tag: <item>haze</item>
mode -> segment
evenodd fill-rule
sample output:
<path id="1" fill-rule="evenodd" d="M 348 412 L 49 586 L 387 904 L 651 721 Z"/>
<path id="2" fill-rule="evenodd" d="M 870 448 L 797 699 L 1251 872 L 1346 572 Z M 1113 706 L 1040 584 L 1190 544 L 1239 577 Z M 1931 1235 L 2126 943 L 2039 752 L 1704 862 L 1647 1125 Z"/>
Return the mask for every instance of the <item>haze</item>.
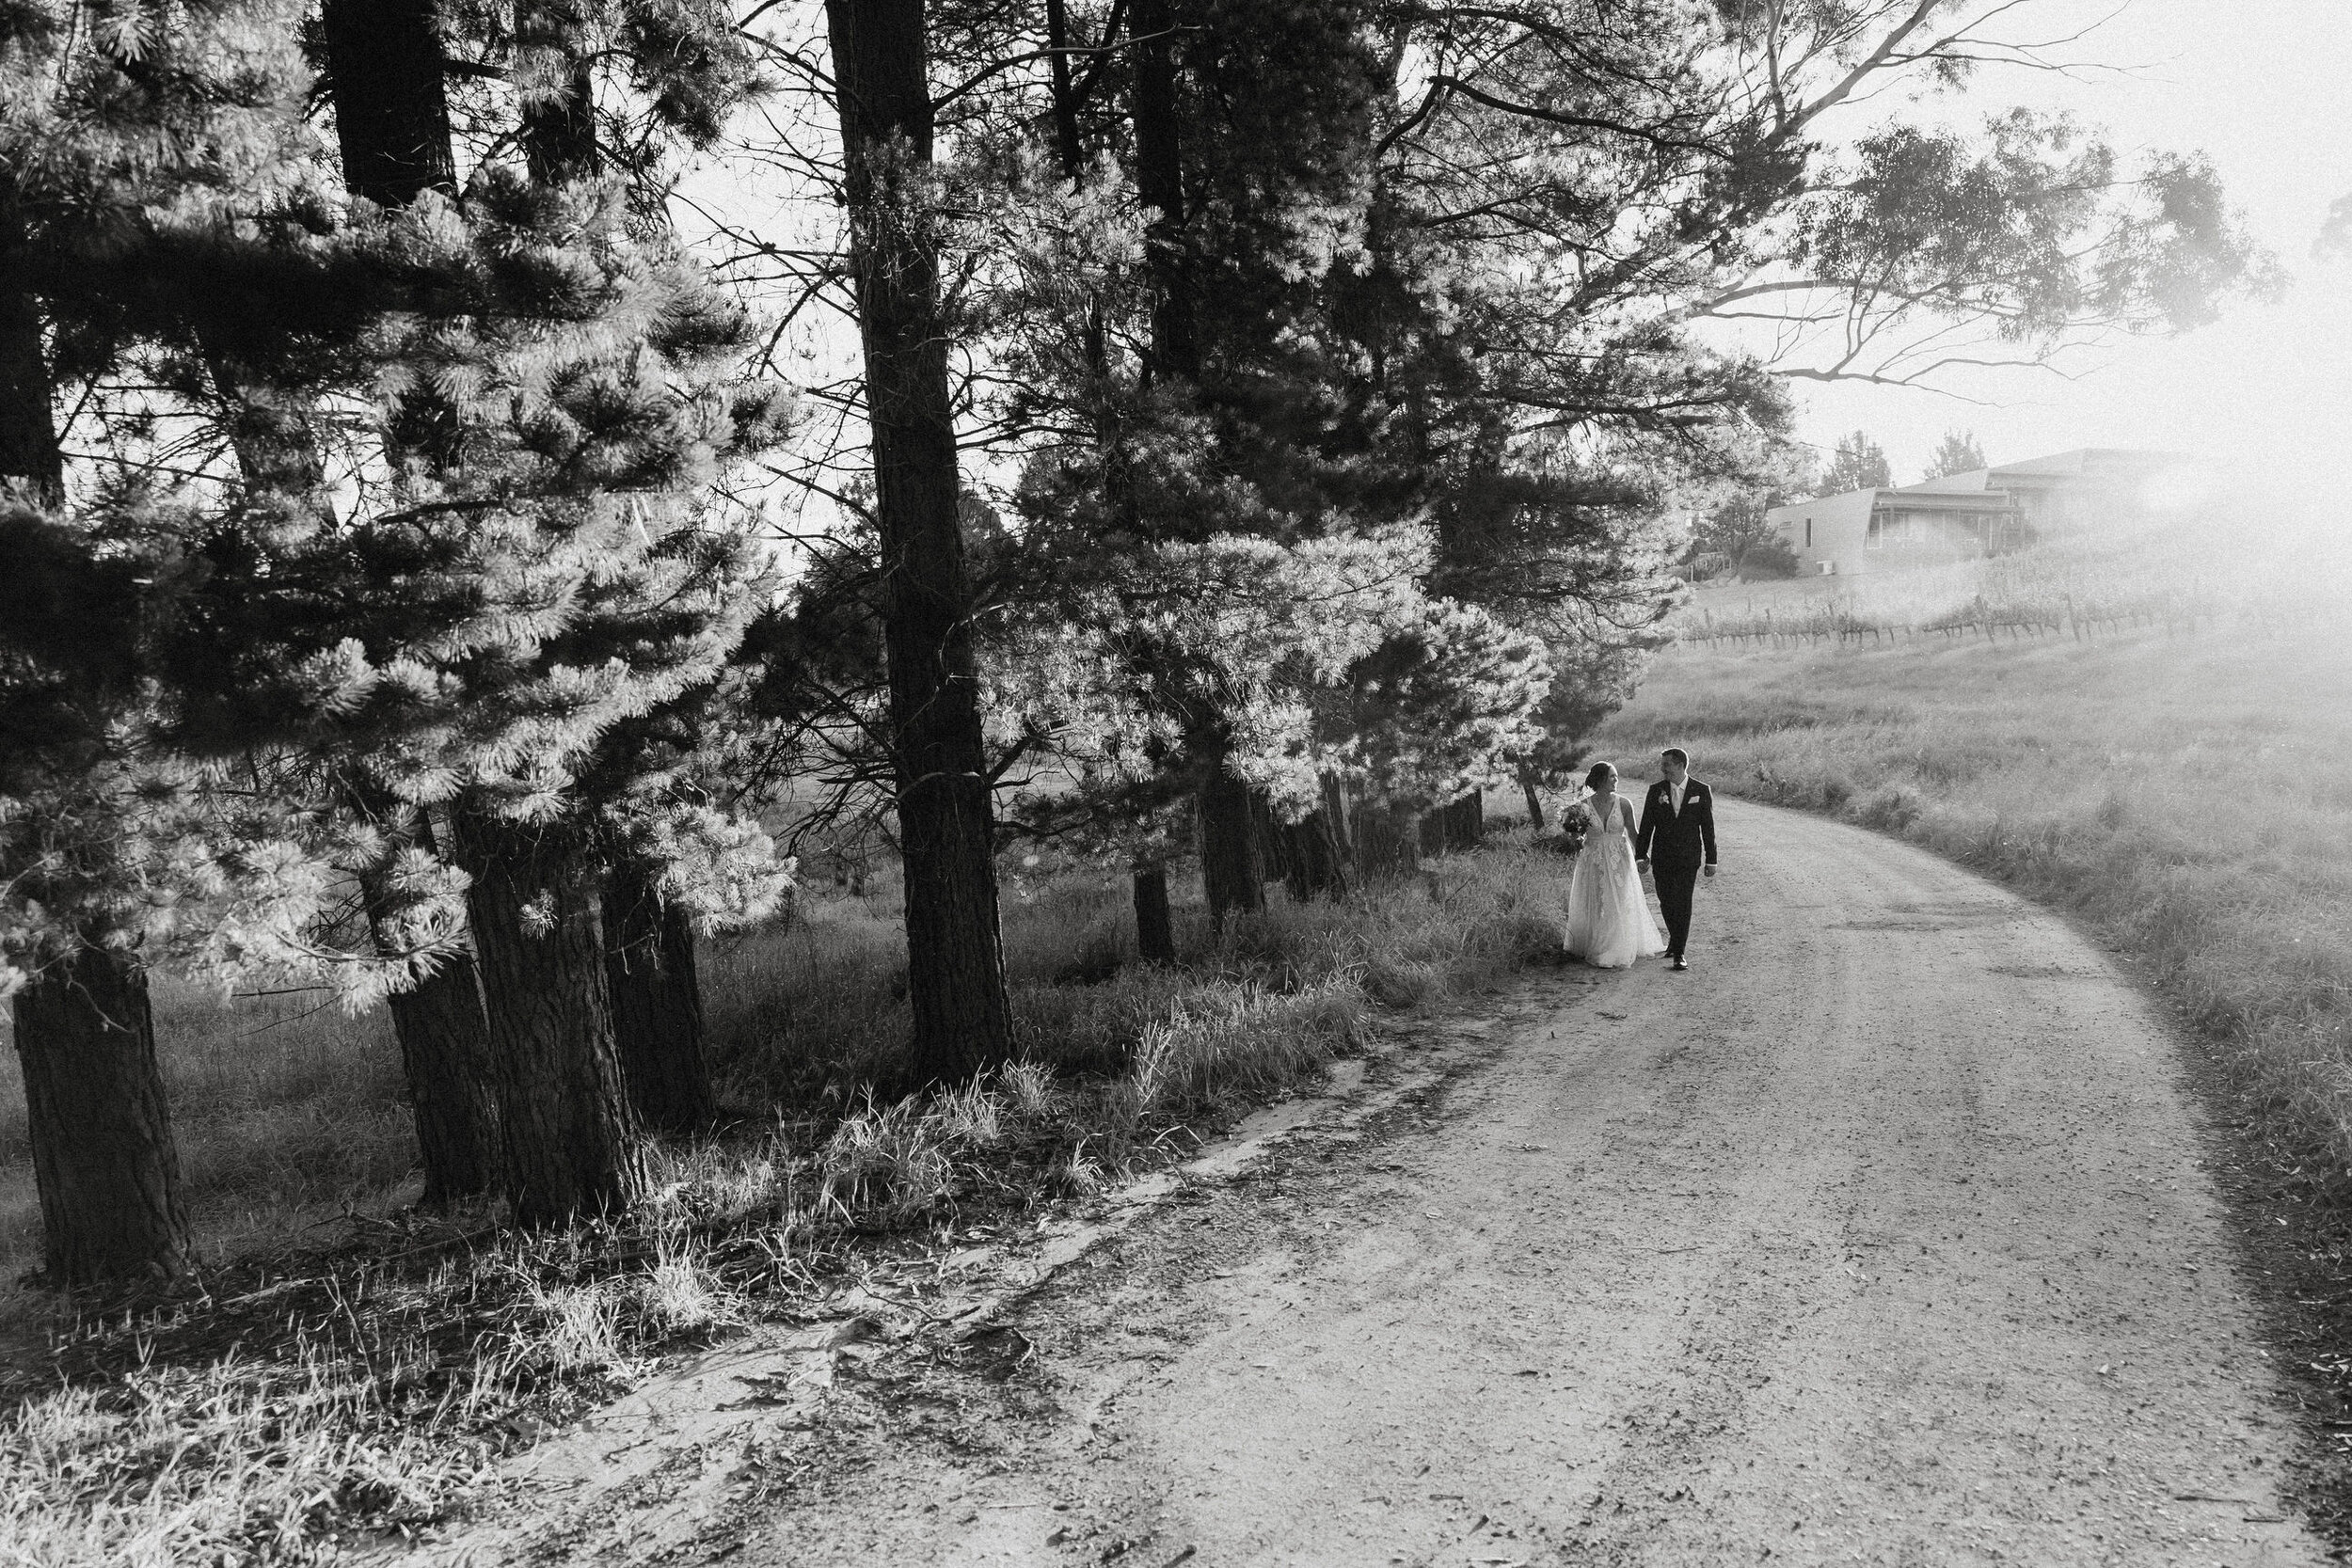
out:
<path id="1" fill-rule="evenodd" d="M 2203 0 L 2137 0 L 2118 11 L 2111 1 L 2040 0 L 2014 11 L 2017 37 L 2055 38 L 2093 27 L 2062 56 L 2097 63 L 2065 77 L 2007 68 L 1980 72 L 1965 105 L 1976 113 L 2016 103 L 2068 111 L 2106 129 L 2118 149 L 2203 149 L 2257 234 L 2292 274 L 2291 289 L 2274 304 L 2233 304 L 2217 323 L 2177 340 L 2122 341 L 2072 360 L 2073 378 L 2022 370 L 1951 378 L 1938 391 L 1852 386 L 1804 388 L 1799 436 L 1827 451 L 1841 432 L 1865 428 L 1887 450 L 1898 483 L 1915 481 L 1945 430 L 1974 429 L 1994 463 L 2092 445 L 2166 448 L 2202 455 L 2230 487 L 2277 502 L 2312 502 L 2341 484 L 2337 457 L 2352 411 L 2352 261 L 2314 259 L 2312 249 L 2332 202 L 2352 189 L 2342 127 L 2352 119 L 2352 8 L 2335 0 L 2274 0 L 2226 8 Z"/>

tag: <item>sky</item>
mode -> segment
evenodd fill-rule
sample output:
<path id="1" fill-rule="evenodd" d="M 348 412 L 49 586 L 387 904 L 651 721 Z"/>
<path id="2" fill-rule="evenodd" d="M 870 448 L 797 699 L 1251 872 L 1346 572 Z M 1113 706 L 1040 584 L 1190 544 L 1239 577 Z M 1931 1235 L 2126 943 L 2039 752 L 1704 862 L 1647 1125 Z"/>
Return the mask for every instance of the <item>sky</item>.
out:
<path id="1" fill-rule="evenodd" d="M 2340 489 L 2352 451 L 2352 261 L 2314 260 L 2311 249 L 2332 202 L 2352 187 L 2352 5 L 2344 0 L 2029 0 L 2012 11 L 2019 36 L 2058 37 L 2109 18 L 2063 54 L 2092 68 L 2063 77 L 2010 69 L 1981 71 L 1969 87 L 1969 107 L 1984 112 L 2012 103 L 2069 111 L 2106 131 L 2117 149 L 2201 150 L 2210 156 L 2256 237 L 2278 256 L 2293 283 L 2276 304 L 2233 303 L 2217 323 L 2177 339 L 2124 341 L 2076 361 L 2074 379 L 2016 370 L 1947 381 L 1939 391 L 1854 386 L 1800 386 L 1799 436 L 1828 451 L 1842 432 L 1865 429 L 1887 451 L 1897 483 L 1915 482 L 1946 430 L 1974 430 L 1994 464 L 2090 446 L 2148 447 L 2199 454 L 2218 472 L 2299 501 Z"/>

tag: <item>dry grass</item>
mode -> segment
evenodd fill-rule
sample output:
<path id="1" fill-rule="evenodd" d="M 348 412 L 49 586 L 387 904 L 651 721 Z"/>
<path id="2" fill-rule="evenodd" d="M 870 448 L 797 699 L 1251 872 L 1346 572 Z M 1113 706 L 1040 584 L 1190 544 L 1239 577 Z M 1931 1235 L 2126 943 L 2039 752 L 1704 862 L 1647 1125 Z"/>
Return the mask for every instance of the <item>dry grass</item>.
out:
<path id="1" fill-rule="evenodd" d="M 1827 812 L 1908 837 L 2092 920 L 2229 1050 L 2246 1087 L 2289 1139 L 2323 1145 L 2339 1169 L 2352 1168 L 2352 670 L 2333 562 L 2272 561 L 2263 594 L 2242 593 L 2200 630 L 1988 641 L 1927 638 L 1892 644 L 1682 647 L 1659 659 L 1636 700 L 1595 739 L 1597 753 L 1642 756 L 1678 740 L 1695 751 L 1697 770 L 1727 791 Z M 1997 564 L 2011 578 L 2034 570 L 2027 560 Z M 1925 585 L 1890 582 L 1885 594 L 1920 593 Z"/>
<path id="2" fill-rule="evenodd" d="M 13 1411 L 0 1423 L 0 1561 L 78 1567 L 329 1561 L 364 1535 L 415 1530 L 445 1516 L 499 1454 L 643 1376 L 666 1347 L 705 1342 L 763 1304 L 803 1299 L 840 1248 L 797 1195 L 806 1189 L 768 1139 L 722 1160 L 704 1150 L 660 1152 L 661 1195 L 625 1226 L 532 1237 L 421 1220 L 378 1227 L 367 1243 L 285 1267 L 249 1264 L 215 1271 L 210 1298 L 81 1320 L 62 1328 L 40 1380 L 19 1373 Z"/>
<path id="3" fill-rule="evenodd" d="M 905 1025 L 900 937 L 890 896 L 845 883 L 784 927 L 712 949 L 704 967 L 712 1037 L 740 1123 L 726 1138 L 657 1149 L 656 1196 L 623 1225 L 532 1238 L 500 1234 L 482 1220 L 360 1219 L 333 1253 L 297 1247 L 302 1216 L 341 1202 L 389 1209 L 408 1161 L 394 1061 L 381 1032 L 324 1015 L 255 1031 L 267 1002 L 190 1014 L 184 996 L 167 1000 L 161 1038 L 212 1257 L 208 1299 L 48 1324 L 58 1340 L 14 1382 L 15 1413 L 0 1423 L 0 1560 L 68 1565 L 326 1561 L 360 1534 L 423 1528 L 454 1509 L 497 1453 L 641 1377 L 663 1350 L 806 1305 L 876 1252 L 930 1247 L 975 1221 L 1078 1196 L 1189 1151 L 1207 1126 L 1311 1080 L 1359 1038 L 1371 1010 L 1481 988 L 1554 949 L 1565 863 L 1520 835 L 1334 904 L 1280 905 L 1214 942 L 1197 907 L 1179 910 L 1184 962 L 1155 969 L 1133 964 L 1125 885 L 1086 866 L 1025 866 L 1008 892 L 1006 927 L 1023 1056 L 978 1083 L 919 1100 L 877 1104 L 858 1085 L 891 1062 Z M 310 1132 L 367 1109 L 368 1147 L 336 1166 L 304 1153 Z M 272 1244 L 233 1261 L 221 1255 L 256 1239 Z M 265 1158 L 269 1127 L 295 1130 Z"/>
<path id="4" fill-rule="evenodd" d="M 1517 967 L 1549 941 L 1543 906 L 1562 863 L 1504 832 L 1478 858 L 1433 863 L 1426 877 L 1384 884 L 1348 900 L 1295 905 L 1277 896 L 1265 914 L 1215 939 L 1195 888 L 1175 889 L 1176 966 L 1136 966 L 1128 881 L 1086 865 L 1038 866 L 1009 881 L 1003 917 L 1016 1034 L 1024 1058 L 1063 1076 L 1100 1077 L 1120 1073 L 1149 1029 L 1166 1025 L 1208 1031 L 1208 1017 L 1247 1018 L 1271 1040 L 1348 1039 L 1364 1000 L 1398 1006 L 1483 984 Z M 846 1106 L 868 1082 L 888 1077 L 906 1030 L 905 974 L 896 890 L 877 879 L 867 896 L 828 898 L 785 927 L 754 935 L 712 955 L 704 966 L 714 1060 L 734 1103 Z M 1262 1053 L 1234 1049 L 1217 1054 L 1224 1067 L 1187 1075 L 1189 1105 L 1197 1112 L 1224 1083 L 1244 1099 L 1263 1088 L 1254 1055 L 1283 1056 L 1271 1043 Z M 1283 1066 L 1268 1081 L 1295 1075 Z"/>

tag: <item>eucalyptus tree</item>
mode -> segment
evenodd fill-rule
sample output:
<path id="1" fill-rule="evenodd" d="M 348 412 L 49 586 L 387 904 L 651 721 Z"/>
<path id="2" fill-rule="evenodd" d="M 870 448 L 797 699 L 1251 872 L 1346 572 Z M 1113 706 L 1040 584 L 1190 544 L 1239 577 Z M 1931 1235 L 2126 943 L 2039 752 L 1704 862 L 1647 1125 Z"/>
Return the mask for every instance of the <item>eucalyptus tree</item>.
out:
<path id="1" fill-rule="evenodd" d="M 1848 491 L 1886 486 L 1892 483 L 1891 468 L 1883 448 L 1865 432 L 1858 430 L 1839 437 L 1829 465 L 1822 471 L 1820 482 L 1823 494 L 1841 494 Z"/>
<path id="2" fill-rule="evenodd" d="M 1680 543 L 1669 517 L 1728 484 L 1767 485 L 1786 468 L 1791 382 L 1936 383 L 1997 365 L 2030 371 L 2110 333 L 2176 331 L 2204 321 L 2233 291 L 2265 286 L 2268 270 L 2200 159 L 2156 150 L 2131 161 L 2069 119 L 2013 110 L 1971 112 L 2005 71 L 2044 68 L 2044 54 L 2003 37 L 2031 8 L 1913 0 L 1694 7 L 1677 0 L 1533 0 L 1498 6 L 1427 0 L 1383 13 L 1391 89 L 1382 99 L 1368 268 L 1334 283 L 1358 296 L 1332 320 L 1357 346 L 1359 398 L 1418 445 L 1440 546 L 1437 578 L 1446 591 L 1545 637 L 1565 671 L 1591 667 L 1608 683 L 1672 601 L 1661 569 Z M 1883 466 L 1857 449 L 1829 484 L 1885 483 Z M 1885 117 L 1889 89 L 1906 93 L 1906 116 Z"/>
<path id="3" fill-rule="evenodd" d="M 1922 479 L 1931 481 L 1987 467 L 1987 460 L 1974 432 L 1947 431 L 1931 455 Z"/>

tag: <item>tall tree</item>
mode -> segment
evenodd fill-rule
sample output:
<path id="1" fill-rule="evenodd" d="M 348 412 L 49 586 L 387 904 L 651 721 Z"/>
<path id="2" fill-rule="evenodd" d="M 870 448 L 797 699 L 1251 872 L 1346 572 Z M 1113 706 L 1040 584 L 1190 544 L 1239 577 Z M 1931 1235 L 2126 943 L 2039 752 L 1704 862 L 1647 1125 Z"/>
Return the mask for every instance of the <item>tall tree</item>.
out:
<path id="1" fill-rule="evenodd" d="M 1890 467 L 1884 451 L 1864 432 L 1856 431 L 1840 437 L 1830 464 L 1821 471 L 1820 485 L 1823 494 L 1841 494 L 1855 490 L 1884 487 L 1892 483 Z"/>
<path id="2" fill-rule="evenodd" d="M 1012 1040 L 997 908 L 991 772 L 983 738 L 971 614 L 975 603 L 959 517 L 960 479 L 947 360 L 950 335 L 939 291 L 941 224 L 933 160 L 934 109 L 927 65 L 929 41 L 923 0 L 827 0 L 850 230 L 850 259 L 865 366 L 866 410 L 871 436 L 876 539 L 884 594 L 882 621 L 889 684 L 889 748 L 905 887 L 912 1038 L 908 1072 L 914 1084 L 961 1081 L 1009 1055 Z"/>
<path id="3" fill-rule="evenodd" d="M 337 116 L 348 189 L 384 207 L 401 207 L 427 189 L 454 194 L 449 116 L 440 83 L 440 47 L 427 14 L 415 7 L 337 4 L 326 7 L 320 30 L 325 61 L 346 84 Z M 496 1180 L 497 1132 L 485 1005 L 470 946 L 454 943 L 387 999 L 404 1065 L 423 1180 L 421 1202 L 437 1208 L 488 1190 Z M 196 351 L 214 390 L 226 404 L 244 490 L 258 505 L 316 506 L 324 456 L 301 367 L 271 355 L 287 341 L 267 330 L 250 348 L 235 316 L 220 314 L 203 323 Z M 351 868 L 380 955 L 397 958 L 409 913 L 404 881 L 392 866 L 405 847 L 418 845 L 429 857 L 438 849 L 426 818 L 356 770 L 327 785 L 327 793 L 364 827 L 365 858 Z"/>
<path id="4" fill-rule="evenodd" d="M 14 980 L 13 1021 L 44 1231 L 45 1272 L 56 1285 L 183 1274 L 192 1259 L 178 1159 L 157 1061 L 138 919 L 125 911 L 109 919 L 108 893 L 119 891 L 122 858 L 109 840 L 133 814 L 103 780 L 129 769 L 112 730 L 136 701 L 137 662 L 122 651 L 136 644 L 138 596 L 128 562 L 109 569 L 87 559 L 69 531 L 38 512 L 10 503 L 0 519 L 5 671 L 0 689 L 0 794 L 13 821 L 0 832 L 0 866 L 8 871 L 12 896 L 68 912 L 46 932 L 13 908 L 8 913 L 7 978 Z M 21 447 L 29 407 L 0 411 Z"/>
<path id="5" fill-rule="evenodd" d="M 464 13 L 509 91 L 482 94 L 453 127 L 441 39 L 428 8 L 350 0 L 326 26 L 328 75 L 354 205 L 325 247 L 337 285 L 278 309 L 290 362 L 308 368 L 303 395 L 377 415 L 342 457 L 355 482 L 340 515 L 280 516 L 218 550 L 201 610 L 182 625 L 183 664 L 212 699 L 199 729 L 207 747 L 293 747 L 390 802 L 411 860 L 429 863 L 427 819 L 448 818 L 436 848 L 468 872 L 469 924 L 480 966 L 508 1198 L 520 1221 L 540 1225 L 627 1205 L 644 1170 L 615 1037 L 603 911 L 609 798 L 588 784 L 628 774 L 598 754 L 614 732 L 716 678 L 763 590 L 741 514 L 701 499 L 736 455 L 772 437 L 776 399 L 735 385 L 750 322 L 634 204 L 657 147 L 712 131 L 741 58 L 726 36 L 690 37 L 701 11 L 519 17 Z M 617 105 L 650 104 L 609 174 L 590 103 L 607 84 Z M 451 190 L 452 133 L 470 137 L 471 177 Z M 584 29 L 609 31 L 616 47 L 592 52 Z"/>
<path id="6" fill-rule="evenodd" d="M 1184 119 L 1178 66 L 1183 35 L 1170 0 L 1136 0 L 1130 116 L 1134 133 L 1136 193 L 1148 215 L 1145 240 L 1152 288 L 1150 351 L 1142 366 L 1145 376 L 1184 397 L 1197 397 L 1202 366 L 1193 235 L 1186 221 Z M 1262 910 L 1268 869 L 1255 810 L 1258 794 L 1237 772 L 1229 716 L 1212 704 L 1194 702 L 1190 706 L 1184 744 L 1198 776 L 1195 799 L 1204 891 L 1213 922 Z M 1152 911 L 1140 924 L 1160 925 L 1159 911 Z"/>
<path id="7" fill-rule="evenodd" d="M 1947 432 L 1932 454 L 1922 477 L 1926 482 L 1983 468 L 1988 466 L 1983 451 L 1973 432 Z"/>
<path id="8" fill-rule="evenodd" d="M 203 823 L 200 782 L 153 741 L 150 653 L 156 564 L 90 515 L 141 507 L 135 484 L 70 492 L 54 404 L 59 372 L 89 381 L 148 353 L 158 315 L 190 304 L 251 261 L 235 223 L 299 183 L 299 73 L 290 14 L 277 8 L 199 5 L 126 22 L 94 6 L 20 6 L 0 18 L 0 505 L 6 506 L 0 652 L 0 988 L 11 991 L 50 1278 L 57 1284 L 182 1274 L 191 1259 L 175 1148 L 155 1053 L 146 966 L 191 927 L 216 919 L 230 945 L 265 941 L 252 922 L 238 931 L 233 903 L 288 863 L 220 821 Z M 299 920 L 293 896 L 272 913 Z"/>

